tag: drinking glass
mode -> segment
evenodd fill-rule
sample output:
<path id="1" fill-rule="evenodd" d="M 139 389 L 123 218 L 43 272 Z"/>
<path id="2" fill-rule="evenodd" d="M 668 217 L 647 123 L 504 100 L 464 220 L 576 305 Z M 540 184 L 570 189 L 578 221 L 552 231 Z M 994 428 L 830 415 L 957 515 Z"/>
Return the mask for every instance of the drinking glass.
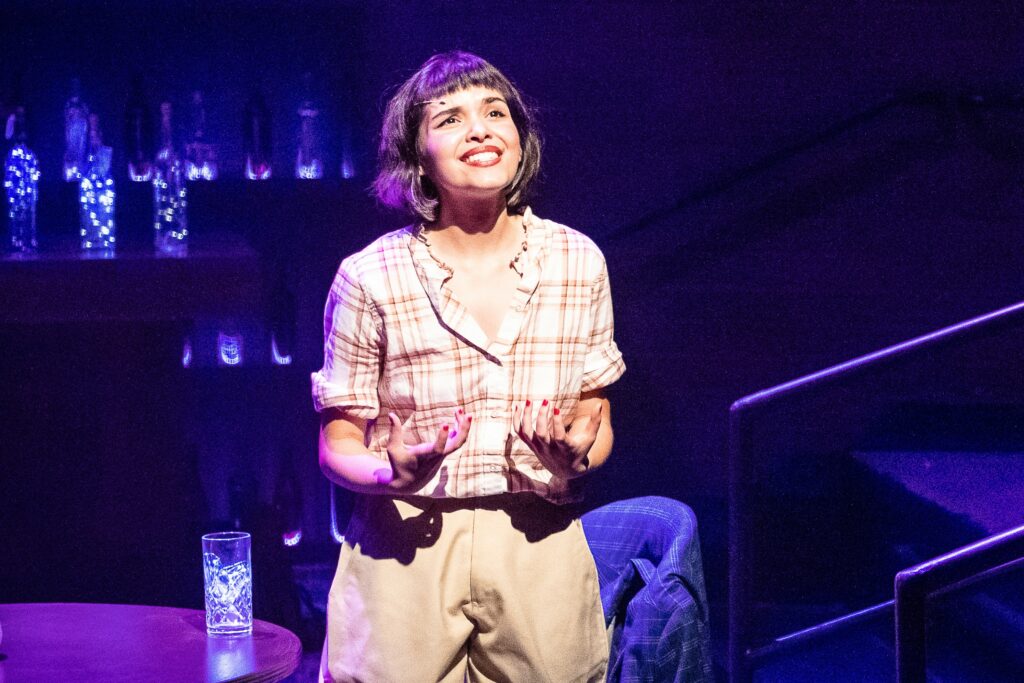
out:
<path id="1" fill-rule="evenodd" d="M 252 593 L 251 538 L 247 532 L 222 532 L 207 534 L 202 537 L 206 618 L 208 635 L 242 635 L 252 633 Z"/>

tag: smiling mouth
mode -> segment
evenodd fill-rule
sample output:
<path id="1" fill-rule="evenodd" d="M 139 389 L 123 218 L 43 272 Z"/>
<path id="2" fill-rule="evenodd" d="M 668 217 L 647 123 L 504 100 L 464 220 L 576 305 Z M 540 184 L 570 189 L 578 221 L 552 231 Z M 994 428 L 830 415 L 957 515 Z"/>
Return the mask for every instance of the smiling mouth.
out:
<path id="1" fill-rule="evenodd" d="M 501 156 L 500 150 L 493 148 L 487 148 L 472 151 L 462 157 L 462 161 L 474 166 L 489 166 L 497 163 Z"/>

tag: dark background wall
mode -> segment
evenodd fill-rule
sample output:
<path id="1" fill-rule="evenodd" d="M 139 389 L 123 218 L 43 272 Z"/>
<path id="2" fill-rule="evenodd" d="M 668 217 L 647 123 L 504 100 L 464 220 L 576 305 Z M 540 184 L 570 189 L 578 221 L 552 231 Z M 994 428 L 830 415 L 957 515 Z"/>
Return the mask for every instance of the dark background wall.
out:
<path id="1" fill-rule="evenodd" d="M 594 502 L 655 492 L 693 502 L 705 519 L 712 595 L 724 589 L 721 517 L 725 494 L 726 415 L 730 402 L 749 392 L 1017 300 L 1024 284 L 1020 230 L 1024 217 L 1024 12 L 1018 3 L 962 1 L 890 3 L 706 2 L 489 3 L 227 2 L 216 3 L 14 2 L 0 8 L 0 82 L 6 106 L 22 96 L 44 172 L 39 228 L 47 240 L 73 235 L 74 198 L 58 180 L 62 109 L 71 76 L 78 76 L 116 151 L 120 145 L 125 93 L 133 73 L 145 75 L 154 103 L 165 96 L 183 108 L 192 88 L 206 91 L 211 134 L 222 144 L 223 180 L 193 191 L 193 234 L 225 231 L 243 235 L 260 251 L 268 282 L 294 296 L 294 363 L 287 368 L 256 367 L 185 372 L 174 364 L 181 336 L 143 348 L 185 409 L 170 418 L 155 404 L 152 417 L 191 455 L 183 485 L 200 478 L 204 497 L 191 525 L 228 516 L 228 479 L 249 477 L 269 510 L 283 471 L 294 470 L 308 540 L 326 539 L 326 488 L 315 467 L 314 419 L 305 379 L 320 364 L 321 305 L 338 260 L 404 219 L 378 211 L 364 190 L 371 180 L 376 129 L 387 92 L 432 53 L 457 47 L 480 53 L 510 75 L 537 105 L 546 142 L 543 178 L 533 203 L 537 213 L 581 229 L 603 246 L 611 269 L 619 338 L 630 371 L 614 389 L 617 455 L 594 483 Z M 289 180 L 302 72 L 315 74 L 327 121 L 328 178 L 306 186 Z M 278 179 L 255 186 L 241 182 L 241 110 L 245 97 L 258 86 L 271 102 Z M 30 413 L 36 365 L 4 353 L 5 404 L 22 408 L 0 415 L 8 441 L 0 446 L 4 463 L 21 462 L 26 444 L 45 438 L 12 417 Z M 33 486 L 61 486 L 67 460 L 111 458 L 99 436 L 40 449 L 60 461 L 53 476 L 33 471 Z M 43 535 L 59 531 L 71 512 L 59 505 L 40 506 L 26 528 Z M 4 333 L 31 349 L 32 334 L 76 344 L 82 330 L 59 325 L 45 330 L 9 328 Z M 146 213 L 122 206 L 121 231 L 139 243 L 147 241 Z M 73 388 L 104 382 L 86 362 L 56 374 Z M 4 490 L 23 490 L 28 476 L 21 464 L 0 478 Z M 358 176 L 343 182 L 337 171 L 343 148 L 352 150 Z M 138 397 L 148 385 L 138 377 L 110 389 Z M 113 473 L 94 484 L 116 497 L 119 481 Z M 56 581 L 32 589 L 34 598 L 61 593 Z M 27 589 L 9 582 L 2 597 L 23 597 Z M 28 561 L 10 547 L 2 563 Z M 85 355 L 105 347 L 100 330 Z M 146 451 L 147 438 L 123 448 Z M 7 521 L 23 512 L 7 506 Z"/>

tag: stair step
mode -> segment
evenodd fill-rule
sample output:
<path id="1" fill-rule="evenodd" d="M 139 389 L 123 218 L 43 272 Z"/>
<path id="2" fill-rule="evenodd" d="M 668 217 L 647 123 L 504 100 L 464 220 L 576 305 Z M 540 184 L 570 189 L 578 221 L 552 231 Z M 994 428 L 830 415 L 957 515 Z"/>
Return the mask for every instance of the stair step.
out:
<path id="1" fill-rule="evenodd" d="M 973 523 L 986 535 L 1000 532 L 1024 522 L 1024 453 L 945 451 L 916 452 L 912 451 L 873 451 L 853 453 L 853 457 L 867 467 L 904 488 L 909 492 Z"/>

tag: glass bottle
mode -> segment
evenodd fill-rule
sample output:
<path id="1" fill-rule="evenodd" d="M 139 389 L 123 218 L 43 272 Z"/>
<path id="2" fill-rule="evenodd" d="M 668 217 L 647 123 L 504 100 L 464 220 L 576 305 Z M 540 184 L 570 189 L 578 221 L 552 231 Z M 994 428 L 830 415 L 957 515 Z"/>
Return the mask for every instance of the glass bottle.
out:
<path id="1" fill-rule="evenodd" d="M 208 142 L 206 135 L 206 116 L 202 93 L 196 90 L 192 95 L 191 137 L 185 148 L 186 154 L 186 171 L 187 179 L 191 181 L 202 180 L 216 180 L 218 176 L 218 163 L 216 147 Z"/>
<path id="2" fill-rule="evenodd" d="M 342 159 L 340 167 L 340 174 L 342 179 L 355 179 L 356 173 L 351 144 L 347 141 L 343 141 L 342 150 Z"/>
<path id="3" fill-rule="evenodd" d="M 82 251 L 90 256 L 109 257 L 113 255 L 116 244 L 116 234 L 114 213 L 115 201 L 115 186 L 110 171 L 112 152 L 110 147 L 104 145 L 97 115 L 93 114 L 89 116 L 89 152 L 86 165 L 79 187 L 80 223 L 80 242 Z"/>
<path id="4" fill-rule="evenodd" d="M 187 253 L 188 226 L 187 217 L 187 194 L 184 164 L 174 148 L 171 118 L 173 109 L 168 101 L 160 104 L 161 121 L 160 132 L 161 145 L 153 167 L 154 209 L 154 245 L 158 253 L 168 255 L 181 256 Z"/>
<path id="5" fill-rule="evenodd" d="M 65 149 L 63 161 L 63 173 L 66 181 L 71 182 L 79 180 L 84 172 L 87 159 L 89 108 L 81 99 L 81 87 L 79 79 L 75 78 L 71 83 L 71 94 L 65 105 L 64 113 L 65 117 Z"/>
<path id="6" fill-rule="evenodd" d="M 36 207 L 38 195 L 38 182 L 40 175 L 38 159 L 28 146 L 24 107 L 18 106 L 10 116 L 6 131 L 13 144 L 5 160 L 4 184 L 7 201 L 9 224 L 9 247 L 14 253 L 31 254 L 37 250 L 36 219 Z"/>
<path id="7" fill-rule="evenodd" d="M 294 459 L 288 451 L 282 449 L 279 453 L 280 468 L 277 474 L 272 502 L 275 520 L 282 535 L 282 541 L 285 546 L 292 547 L 299 545 L 303 537 L 302 521 L 303 511 L 301 489 L 294 464 Z"/>
<path id="8" fill-rule="evenodd" d="M 339 172 L 342 179 L 352 179 L 356 177 L 357 173 L 354 151 L 352 141 L 353 136 L 351 126 L 351 118 L 347 112 L 347 107 L 342 109 L 340 132 L 340 138 L 341 158 Z"/>
<path id="9" fill-rule="evenodd" d="M 271 157 L 271 144 L 270 115 L 264 99 L 258 91 L 251 96 L 244 108 L 243 141 L 245 157 L 245 175 L 248 180 L 263 180 L 268 179 L 272 176 Z"/>
<path id="10" fill-rule="evenodd" d="M 323 175 L 322 144 L 322 134 L 320 118 L 320 111 L 314 100 L 312 90 L 312 74 L 308 73 L 303 75 L 304 87 L 304 97 L 298 109 L 299 121 L 298 148 L 295 171 L 295 178 L 300 179 L 320 179 Z"/>
<path id="11" fill-rule="evenodd" d="M 153 147 L 153 129 L 151 112 L 145 94 L 143 81 L 140 75 L 133 78 L 126 107 L 125 151 L 128 161 L 128 172 L 130 180 L 137 182 L 150 182 L 153 177 L 152 159 Z"/>
<path id="12" fill-rule="evenodd" d="M 290 365 L 293 361 L 293 354 L 295 334 L 296 304 L 295 296 L 287 285 L 284 272 L 279 270 L 269 301 L 269 312 L 271 352 L 271 362 L 278 366 Z"/>

